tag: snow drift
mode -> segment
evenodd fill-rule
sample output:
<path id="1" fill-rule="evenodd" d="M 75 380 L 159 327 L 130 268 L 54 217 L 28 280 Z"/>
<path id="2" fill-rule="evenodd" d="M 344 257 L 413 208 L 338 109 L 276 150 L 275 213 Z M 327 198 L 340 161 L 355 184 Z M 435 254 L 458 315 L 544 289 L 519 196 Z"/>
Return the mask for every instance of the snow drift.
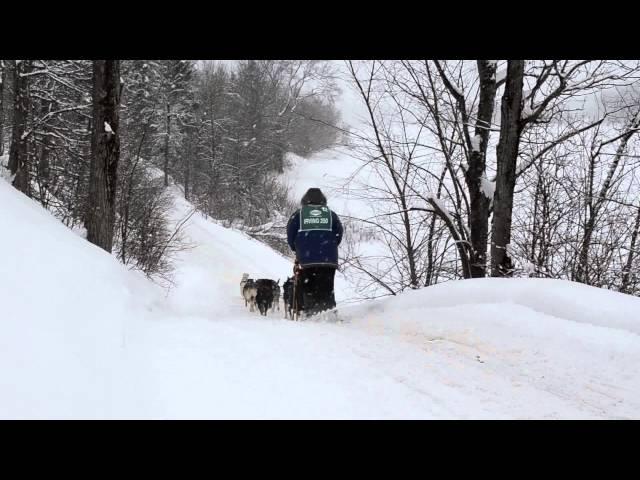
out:
<path id="1" fill-rule="evenodd" d="M 0 180 L 0 251 L 0 362 L 3 366 L 0 372 L 0 418 L 14 417 L 108 417 L 119 408 L 123 387 L 129 378 L 120 353 L 126 333 L 126 320 L 153 309 L 162 295 L 145 278 L 124 268 L 111 256 L 72 232 L 36 203 L 17 191 L 7 182 Z"/>

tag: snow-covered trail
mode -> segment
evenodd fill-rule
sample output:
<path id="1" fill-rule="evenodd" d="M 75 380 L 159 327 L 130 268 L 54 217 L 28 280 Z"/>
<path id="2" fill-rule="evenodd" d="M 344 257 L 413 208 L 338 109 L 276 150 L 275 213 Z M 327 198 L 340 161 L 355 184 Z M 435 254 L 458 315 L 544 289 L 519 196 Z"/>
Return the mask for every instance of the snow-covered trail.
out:
<path id="1" fill-rule="evenodd" d="M 167 295 L 138 274 L 126 270 L 115 259 L 67 229 L 42 208 L 0 180 L 0 252 L 0 414 L 0 418 L 396 418 L 640 418 L 640 299 L 564 281 L 529 279 L 460 281 L 410 292 L 391 299 L 339 307 L 342 323 L 285 321 L 277 311 L 265 318 L 244 308 L 238 283 L 244 271 L 255 277 L 284 278 L 290 271 L 291 263 L 265 245 L 237 231 L 224 228 L 196 213 L 184 230 L 195 248 L 181 253 L 176 265 L 176 285 Z M 174 219 L 178 222 L 191 208 L 176 191 Z M 345 296 L 345 285 L 338 283 L 339 293 Z"/>
<path id="2" fill-rule="evenodd" d="M 153 345 L 153 350 L 134 363 L 145 366 L 146 390 L 155 393 L 147 415 L 154 418 L 435 418 L 452 415 L 442 404 L 424 401 L 423 396 L 397 379 L 373 368 L 368 357 L 354 348 L 353 339 L 343 332 L 324 325 L 302 325 L 282 320 L 248 318 L 241 314 L 208 322 L 198 318 L 180 320 L 180 325 L 169 323 L 144 333 L 144 341 Z"/>
<path id="3" fill-rule="evenodd" d="M 632 418 L 640 414 L 640 387 L 635 369 L 640 359 L 640 339 L 636 317 L 621 322 L 617 309 L 603 325 L 598 325 L 596 312 L 583 323 L 570 318 L 577 310 L 566 304 L 577 292 L 587 297 L 601 291 L 587 287 L 533 281 L 510 294 L 491 280 L 464 285 L 444 285 L 391 300 L 341 308 L 342 323 L 286 321 L 277 311 L 265 318 L 248 312 L 241 300 L 238 283 L 243 271 L 256 277 L 281 278 L 290 271 L 291 263 L 264 245 L 237 232 L 219 226 L 201 216 L 193 216 L 185 232 L 197 248 L 184 253 L 178 267 L 177 286 L 168 296 L 173 311 L 153 324 L 142 322 L 137 334 L 128 339 L 130 350 L 141 355 L 132 363 L 142 368 L 139 381 L 145 383 L 153 401 L 145 415 L 155 418 L 603 418 Z M 191 206 L 176 195 L 176 219 L 183 217 Z M 625 307 L 638 307 L 638 299 L 624 296 Z M 540 291 L 546 285 L 556 289 L 553 296 Z M 536 294 L 543 297 L 536 312 L 536 300 L 530 301 Z M 545 307 L 543 298 L 556 300 Z M 614 294 L 602 291 L 603 300 Z"/>
<path id="4" fill-rule="evenodd" d="M 145 329 L 138 340 L 151 348 L 136 348 L 136 338 L 129 342 L 130 350 L 141 355 L 132 364 L 144 366 L 142 377 L 153 401 L 145 415 L 156 418 L 637 418 L 640 411 L 639 393 L 636 366 L 639 359 L 636 340 L 622 362 L 611 362 L 611 354 L 593 356 L 589 354 L 549 355 L 528 345 L 529 353 L 516 347 L 501 351 L 473 336 L 458 333 L 438 337 L 416 332 L 385 332 L 381 323 L 368 319 L 368 325 L 306 322 L 296 323 L 280 319 L 250 316 L 240 308 L 221 318 L 173 318 Z M 575 340 L 565 346 L 569 350 L 578 344 Z M 616 373 L 615 366 L 629 365 Z"/>
<path id="5" fill-rule="evenodd" d="M 199 315 L 207 317 L 223 314 L 232 303 L 232 299 L 237 300 L 240 296 L 239 282 L 243 272 L 250 273 L 252 278 L 269 278 L 280 279 L 280 285 L 291 272 L 291 262 L 265 245 L 236 230 L 227 229 L 206 218 L 197 211 L 190 219 L 186 225 L 185 233 L 192 248 L 179 256 L 174 281 L 176 285 L 169 291 L 168 300 L 177 315 Z M 175 208 L 172 214 L 172 220 L 176 223 L 187 217 L 193 207 L 182 197 L 179 189 L 172 185 Z"/>
<path id="6" fill-rule="evenodd" d="M 185 232 L 194 248 L 182 253 L 176 267 L 175 286 L 168 294 L 169 310 L 157 312 L 153 322 L 137 321 L 128 327 L 126 338 L 129 363 L 135 366 L 132 382 L 152 400 L 144 416 L 155 418 L 437 418 L 447 414 L 443 405 L 421 403 L 420 394 L 370 365 L 370 357 L 354 347 L 354 341 L 362 344 L 368 335 L 356 334 L 356 340 L 341 325 L 284 321 L 282 312 L 270 312 L 268 317 L 261 317 L 245 308 L 239 292 L 239 281 L 242 273 L 247 272 L 254 278 L 284 278 L 291 270 L 291 262 L 261 243 L 237 231 L 224 228 L 196 213 L 188 222 Z M 176 188 L 173 220 L 178 223 L 192 209 Z"/>

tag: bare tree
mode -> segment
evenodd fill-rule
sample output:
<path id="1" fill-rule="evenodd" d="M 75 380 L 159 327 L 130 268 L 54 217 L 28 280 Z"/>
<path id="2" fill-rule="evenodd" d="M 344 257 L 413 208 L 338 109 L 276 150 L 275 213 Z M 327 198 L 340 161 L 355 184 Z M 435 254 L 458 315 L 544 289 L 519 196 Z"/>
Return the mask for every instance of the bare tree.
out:
<path id="1" fill-rule="evenodd" d="M 633 226 L 628 253 L 623 272 L 620 291 L 624 293 L 633 293 L 632 283 L 638 283 L 637 274 L 637 269 L 633 269 L 634 261 L 638 256 L 638 236 L 640 233 L 640 205 L 637 208 L 637 214 Z M 634 282 L 634 276 L 636 277 Z"/>
<path id="2" fill-rule="evenodd" d="M 629 120 L 622 133 L 604 141 L 599 142 L 591 152 L 590 159 L 590 167 L 588 205 L 588 216 L 585 224 L 579 251 L 578 260 L 574 280 L 583 283 L 587 283 L 588 271 L 589 251 L 596 223 L 603 207 L 608 200 L 613 183 L 614 176 L 627 152 L 627 147 L 630 140 L 640 129 L 640 107 Z M 611 161 L 604 181 L 597 194 L 593 192 L 594 183 L 593 167 L 604 147 L 617 141 L 616 151 Z"/>
<path id="3" fill-rule="evenodd" d="M 471 252 L 470 265 L 472 277 L 484 277 L 486 273 L 486 258 L 488 234 L 488 222 L 490 205 L 492 200 L 486 174 L 486 156 L 492 122 L 496 92 L 498 84 L 496 80 L 497 60 L 477 60 L 477 67 L 479 86 L 479 101 L 475 118 L 475 126 L 473 138 L 470 131 L 473 112 L 469 112 L 463 91 L 456 87 L 439 61 L 434 62 L 441 78 L 446 87 L 455 99 L 458 112 L 460 116 L 460 127 L 463 133 L 462 138 L 466 146 L 467 158 L 467 166 L 464 172 L 469 195 L 469 206 L 468 221 L 470 232 Z M 442 144 L 447 140 L 440 131 L 438 137 Z M 436 118 L 439 112 L 434 111 Z M 433 85 L 433 79 L 429 82 Z"/>
<path id="4" fill-rule="evenodd" d="M 29 155 L 27 141 L 25 135 L 30 107 L 29 84 L 29 75 L 31 72 L 31 60 L 15 60 L 12 68 L 13 78 L 14 103 L 13 108 L 13 117 L 12 138 L 9 157 L 9 168 L 12 175 L 14 175 L 13 185 L 19 190 L 28 195 L 30 191 L 30 174 Z"/>
<path id="5" fill-rule="evenodd" d="M 383 62 L 372 62 L 358 66 L 353 62 L 347 62 L 350 76 L 368 113 L 368 126 L 371 133 L 353 131 L 351 153 L 362 157 L 364 169 L 378 179 L 374 182 L 368 181 L 360 186 L 358 181 L 349 180 L 349 193 L 366 200 L 371 211 L 370 218 L 350 218 L 351 230 L 362 228 L 360 224 L 370 225 L 376 229 L 378 243 L 386 245 L 385 252 L 381 251 L 376 255 L 351 253 L 345 261 L 354 277 L 357 272 L 360 289 L 370 288 L 369 297 L 387 294 L 394 294 L 407 288 L 417 288 L 440 277 L 444 278 L 442 266 L 446 262 L 450 278 L 471 277 L 469 236 L 461 210 L 466 201 L 459 193 L 459 184 L 454 181 L 453 186 L 445 184 L 445 175 L 450 174 L 457 180 L 456 168 L 452 162 L 444 168 L 438 164 L 439 173 L 434 173 L 432 155 L 437 149 L 427 148 L 421 143 L 430 127 L 411 110 L 411 98 L 406 96 L 404 88 L 393 88 L 400 79 L 394 65 Z M 446 152 L 452 156 L 458 154 L 454 148 Z"/>
<path id="6" fill-rule="evenodd" d="M 528 161 L 517 167 L 517 162 L 523 133 L 541 125 L 559 121 L 568 116 L 576 99 L 615 86 L 624 86 L 637 81 L 638 64 L 628 65 L 623 62 L 595 61 L 590 60 L 580 61 L 556 60 L 552 61 L 530 62 L 526 71 L 523 60 L 521 68 L 518 62 L 517 84 L 512 85 L 510 96 L 518 96 L 520 103 L 505 111 L 510 115 L 505 117 L 504 96 L 498 150 L 498 171 L 495 198 L 495 208 L 492 232 L 492 276 L 511 275 L 514 266 L 508 250 L 511 236 L 509 232 L 513 210 L 513 197 L 516 178 L 551 149 L 584 131 L 597 127 L 603 120 L 598 118 L 592 123 L 569 130 L 556 138 L 536 138 L 534 143 L 541 146 L 536 154 L 531 154 Z M 515 66 L 517 61 L 509 61 L 507 65 L 507 81 Z M 507 128 L 503 124 L 507 118 L 509 124 Z M 516 109 L 521 113 L 515 117 Z M 509 86 L 505 85 L 505 95 Z M 525 92 L 525 79 L 527 88 Z"/>
<path id="7" fill-rule="evenodd" d="M 5 118 L 4 111 L 5 81 L 7 68 L 7 64 L 6 60 L 0 60 L 0 156 L 4 155 L 4 120 Z"/>
<path id="8" fill-rule="evenodd" d="M 633 120 L 638 112 L 637 96 L 631 87 L 609 94 L 609 100 L 601 104 L 597 112 L 578 112 L 582 119 L 575 115 L 536 125 L 523 133 L 521 148 L 522 163 L 517 167 L 527 166 L 518 177 L 518 184 L 514 193 L 514 201 L 511 252 L 515 275 L 523 271 L 529 275 L 579 280 L 590 285 L 638 294 L 634 271 L 638 268 L 635 236 L 637 213 L 637 197 L 640 186 L 638 180 L 638 136 L 634 134 Z M 535 163 L 530 161 L 533 156 L 539 156 Z"/>
<path id="9" fill-rule="evenodd" d="M 404 161 L 394 156 L 394 151 L 389 141 L 390 131 L 383 131 L 385 126 L 375 112 L 374 100 L 371 95 L 371 91 L 375 78 L 376 62 L 372 63 L 366 83 L 360 82 L 353 63 L 349 62 L 351 73 L 360 93 L 369 114 L 370 123 L 374 133 L 374 145 L 390 178 L 393 198 L 397 200 L 398 211 L 403 227 L 403 236 L 401 242 L 405 253 L 409 271 L 409 285 L 416 289 L 419 285 L 416 263 L 414 238 L 411 226 L 410 213 L 408 201 L 408 189 L 407 182 L 411 173 L 411 150 L 408 158 Z"/>

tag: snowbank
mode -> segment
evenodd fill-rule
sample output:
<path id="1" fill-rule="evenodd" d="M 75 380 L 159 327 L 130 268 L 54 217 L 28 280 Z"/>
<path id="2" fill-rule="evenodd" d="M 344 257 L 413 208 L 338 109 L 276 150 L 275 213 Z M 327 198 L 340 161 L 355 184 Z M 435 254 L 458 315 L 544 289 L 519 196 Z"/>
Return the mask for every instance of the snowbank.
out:
<path id="1" fill-rule="evenodd" d="M 0 364 L 0 418 L 20 418 L 24 416 L 48 418 L 108 417 L 118 409 L 120 399 L 111 397 L 122 392 L 115 384 L 127 383 L 121 351 L 126 340 L 126 326 L 124 319 L 152 309 L 161 298 L 160 293 L 145 279 L 121 266 L 115 258 L 76 235 L 36 203 L 15 190 L 10 184 L 0 179 L 0 293 Z"/>
<path id="2" fill-rule="evenodd" d="M 425 369 L 414 381 L 419 386 L 455 384 L 469 396 L 459 411 L 474 411 L 473 418 L 480 418 L 478 399 L 484 397 L 481 411 L 488 407 L 500 419 L 499 411 L 508 418 L 637 418 L 640 413 L 640 377 L 636 374 L 640 360 L 640 298 L 565 281 L 544 279 L 493 279 L 489 278 L 449 282 L 387 299 L 341 310 L 341 316 L 354 328 L 382 337 L 410 343 L 423 352 Z"/>
<path id="3" fill-rule="evenodd" d="M 420 290 L 408 292 L 399 297 L 391 298 L 382 302 L 373 302 L 366 308 L 374 311 L 381 308 L 387 309 L 427 309 L 453 307 L 487 304 L 502 304 L 506 309 L 513 304 L 528 308 L 541 314 L 569 321 L 625 330 L 640 336 L 640 298 L 569 281 L 549 279 L 508 279 L 486 278 L 443 283 Z"/>

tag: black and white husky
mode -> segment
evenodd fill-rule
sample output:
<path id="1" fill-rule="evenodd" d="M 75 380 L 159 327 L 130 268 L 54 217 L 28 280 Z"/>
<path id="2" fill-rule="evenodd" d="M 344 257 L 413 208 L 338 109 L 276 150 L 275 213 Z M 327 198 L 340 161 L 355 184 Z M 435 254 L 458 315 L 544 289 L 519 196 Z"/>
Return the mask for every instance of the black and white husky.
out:
<path id="1" fill-rule="evenodd" d="M 245 283 L 246 283 L 249 278 L 249 274 L 247 273 L 243 273 L 242 278 L 240 282 L 240 290 L 241 296 L 243 296 L 243 292 Z"/>
<path id="2" fill-rule="evenodd" d="M 243 297 L 245 301 L 245 306 L 248 305 L 251 312 L 255 312 L 256 301 L 256 297 L 258 292 L 256 282 L 251 279 L 247 279 L 243 287 Z"/>

